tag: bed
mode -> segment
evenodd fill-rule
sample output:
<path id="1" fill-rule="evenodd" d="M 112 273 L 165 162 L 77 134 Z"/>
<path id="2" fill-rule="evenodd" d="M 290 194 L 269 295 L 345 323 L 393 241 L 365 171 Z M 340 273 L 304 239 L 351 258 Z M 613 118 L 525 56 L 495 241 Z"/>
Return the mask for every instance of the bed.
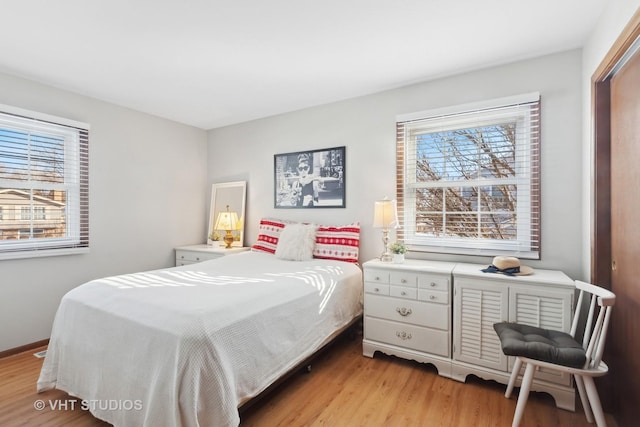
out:
<path id="1" fill-rule="evenodd" d="M 118 426 L 237 426 L 240 422 L 238 408 L 264 390 L 319 349 L 362 314 L 362 272 L 356 263 L 314 258 L 309 261 L 284 260 L 264 251 L 254 250 L 186 266 L 105 278 L 89 282 L 70 291 L 63 298 L 55 317 L 49 346 L 37 385 L 38 392 L 56 388 L 81 399 L 82 405 L 96 417 Z"/>

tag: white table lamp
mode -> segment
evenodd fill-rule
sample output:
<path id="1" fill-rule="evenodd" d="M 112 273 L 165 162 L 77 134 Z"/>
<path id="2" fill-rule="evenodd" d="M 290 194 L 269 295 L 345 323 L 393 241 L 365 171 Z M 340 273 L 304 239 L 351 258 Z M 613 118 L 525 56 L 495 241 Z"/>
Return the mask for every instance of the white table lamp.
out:
<path id="1" fill-rule="evenodd" d="M 383 240 L 384 250 L 379 259 L 386 262 L 392 261 L 392 256 L 389 250 L 389 228 L 397 228 L 398 224 L 396 200 L 389 200 L 386 196 L 383 200 L 379 200 L 375 202 L 374 218 L 373 225 L 374 228 L 382 228 L 383 232 Z"/>

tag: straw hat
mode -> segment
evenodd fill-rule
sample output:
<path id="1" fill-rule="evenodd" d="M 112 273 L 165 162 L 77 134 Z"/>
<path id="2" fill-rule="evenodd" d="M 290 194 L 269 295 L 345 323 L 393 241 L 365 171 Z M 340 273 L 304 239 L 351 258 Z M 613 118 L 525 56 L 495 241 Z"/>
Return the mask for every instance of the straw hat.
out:
<path id="1" fill-rule="evenodd" d="M 517 257 L 497 256 L 493 260 L 491 265 L 481 271 L 485 272 L 498 273 L 508 275 L 529 275 L 533 274 L 534 270 L 530 267 L 521 265 L 520 261 Z"/>

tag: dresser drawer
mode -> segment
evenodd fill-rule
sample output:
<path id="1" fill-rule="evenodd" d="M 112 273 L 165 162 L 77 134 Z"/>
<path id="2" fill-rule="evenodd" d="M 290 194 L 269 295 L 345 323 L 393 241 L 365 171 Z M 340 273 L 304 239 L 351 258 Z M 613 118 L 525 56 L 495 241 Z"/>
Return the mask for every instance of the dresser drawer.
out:
<path id="1" fill-rule="evenodd" d="M 409 323 L 417 325 L 440 329 L 445 331 L 450 329 L 450 307 L 447 305 L 426 303 L 414 300 L 410 300 L 366 294 L 364 298 L 365 302 L 365 316 L 391 320 L 398 322 Z"/>
<path id="2" fill-rule="evenodd" d="M 450 334 L 446 331 L 434 330 L 414 325 L 373 318 L 365 317 L 365 339 L 371 340 L 433 354 L 448 357 L 450 352 L 449 340 Z"/>
<path id="3" fill-rule="evenodd" d="M 365 282 L 380 283 L 388 284 L 390 275 L 388 271 L 375 269 L 365 269 L 364 274 L 364 278 Z"/>
<path id="4" fill-rule="evenodd" d="M 176 250 L 176 263 L 185 263 L 183 264 L 195 263 L 220 257 L 222 254 L 191 251 L 180 250 Z"/>
<path id="5" fill-rule="evenodd" d="M 390 288 L 389 295 L 395 297 L 409 299 L 417 299 L 417 288 L 411 288 L 404 286 L 397 286 L 391 285 Z"/>
<path id="6" fill-rule="evenodd" d="M 418 299 L 422 301 L 426 301 L 434 303 L 443 304 L 450 304 L 449 293 L 445 292 L 436 291 L 425 289 L 418 289 Z"/>
<path id="7" fill-rule="evenodd" d="M 437 275 L 421 274 L 418 278 L 418 287 L 422 289 L 427 289 L 440 291 L 444 291 L 448 292 L 449 290 L 450 277 L 448 276 Z"/>
<path id="8" fill-rule="evenodd" d="M 415 272 L 405 271 L 391 271 L 390 274 L 390 283 L 394 285 L 407 286 L 417 287 L 418 278 L 418 276 Z"/>
<path id="9" fill-rule="evenodd" d="M 389 290 L 390 286 L 387 284 L 375 283 L 369 282 L 365 282 L 364 287 L 365 293 L 384 295 L 389 295 Z"/>

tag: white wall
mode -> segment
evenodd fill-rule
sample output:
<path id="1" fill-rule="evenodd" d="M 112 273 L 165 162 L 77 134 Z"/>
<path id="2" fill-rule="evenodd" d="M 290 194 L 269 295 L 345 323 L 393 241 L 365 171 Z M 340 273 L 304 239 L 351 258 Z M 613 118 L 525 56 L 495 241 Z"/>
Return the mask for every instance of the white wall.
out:
<path id="1" fill-rule="evenodd" d="M 593 175 L 594 153 L 592 133 L 591 104 L 591 78 L 598 67 L 616 40 L 635 13 L 640 7 L 640 0 L 609 0 L 602 15 L 583 50 L 583 71 L 582 75 L 583 107 L 583 129 L 582 160 L 584 164 L 583 173 L 583 242 L 583 272 L 584 280 L 589 280 L 591 263 L 591 221 L 593 210 Z"/>
<path id="2" fill-rule="evenodd" d="M 32 343 L 49 337 L 54 314 L 64 293 L 88 280 L 107 275 L 167 267 L 175 263 L 173 246 L 204 242 L 206 235 L 206 204 L 208 199 L 206 154 L 207 150 L 207 135 L 204 131 L 14 77 L 0 74 L 0 103 L 90 123 L 90 254 L 0 261 L 0 351 Z"/>
<path id="3" fill-rule="evenodd" d="M 385 196 L 395 197 L 395 117 L 399 114 L 537 91 L 542 95 L 542 260 L 528 263 L 534 267 L 560 269 L 574 277 L 582 271 L 581 246 L 581 189 L 582 167 L 580 154 L 581 144 L 581 50 L 575 50 L 563 53 L 472 72 L 414 85 L 385 92 L 209 131 L 209 183 L 242 179 L 248 181 L 247 228 L 245 245 L 253 243 L 257 236 L 257 223 L 262 216 L 270 216 L 335 224 L 358 220 L 362 221 L 361 261 L 378 256 L 382 248 L 380 231 L 372 228 L 373 202 Z M 346 209 L 273 209 L 273 154 L 339 146 L 346 145 Z M 441 259 L 488 263 L 490 258 L 429 255 L 430 259 Z"/>

